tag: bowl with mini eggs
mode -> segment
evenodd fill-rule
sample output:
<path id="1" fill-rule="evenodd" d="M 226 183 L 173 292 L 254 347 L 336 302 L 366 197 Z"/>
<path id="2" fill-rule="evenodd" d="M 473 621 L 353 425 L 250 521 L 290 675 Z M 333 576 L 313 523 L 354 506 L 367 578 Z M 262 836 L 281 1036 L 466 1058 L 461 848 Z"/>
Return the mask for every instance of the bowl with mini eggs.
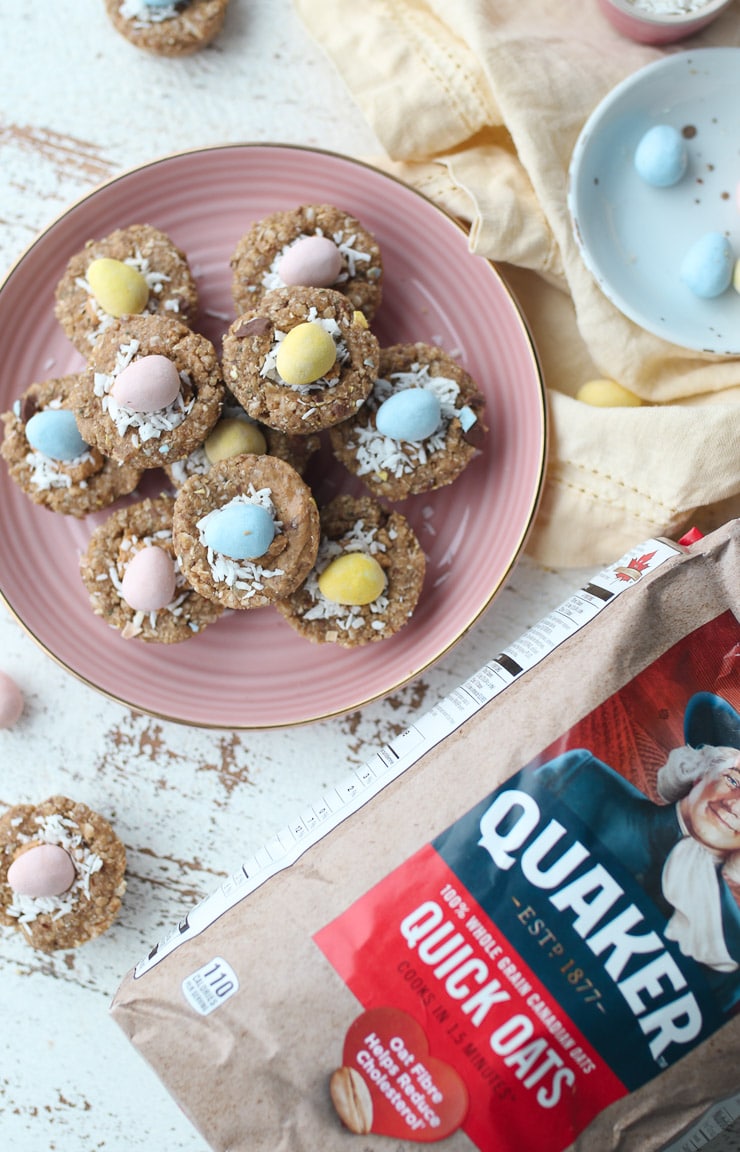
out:
<path id="1" fill-rule="evenodd" d="M 612 90 L 587 119 L 574 149 L 569 170 L 568 204 L 576 240 L 583 260 L 603 292 L 622 313 L 646 330 L 684 348 L 721 355 L 740 354 L 740 151 L 740 48 L 727 47 L 677 53 L 661 59 L 636 72 Z"/>

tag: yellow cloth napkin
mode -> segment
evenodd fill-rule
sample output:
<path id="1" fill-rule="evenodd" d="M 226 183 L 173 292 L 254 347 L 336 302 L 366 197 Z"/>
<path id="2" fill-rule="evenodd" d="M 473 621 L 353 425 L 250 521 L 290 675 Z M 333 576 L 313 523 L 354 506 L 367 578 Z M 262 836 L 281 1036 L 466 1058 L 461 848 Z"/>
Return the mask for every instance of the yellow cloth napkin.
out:
<path id="1" fill-rule="evenodd" d="M 306 27 L 331 58 L 388 155 L 372 161 L 406 181 L 470 225 L 470 250 L 498 263 L 530 324 L 542 365 L 550 406 L 550 452 L 542 503 L 526 549 L 540 563 L 564 566 L 607 562 L 650 535 L 676 536 L 694 524 L 705 532 L 740 513 L 740 359 L 699 354 L 667 343 L 626 319 L 601 292 L 579 256 L 566 203 L 568 164 L 581 127 L 602 98 L 623 78 L 670 51 L 740 43 L 740 7 L 738 3 L 700 35 L 664 50 L 638 45 L 616 34 L 592 0 L 331 0 L 293 0 Z M 579 386 L 596 376 L 617 380 L 643 398 L 643 407 L 599 409 L 574 400 Z"/>

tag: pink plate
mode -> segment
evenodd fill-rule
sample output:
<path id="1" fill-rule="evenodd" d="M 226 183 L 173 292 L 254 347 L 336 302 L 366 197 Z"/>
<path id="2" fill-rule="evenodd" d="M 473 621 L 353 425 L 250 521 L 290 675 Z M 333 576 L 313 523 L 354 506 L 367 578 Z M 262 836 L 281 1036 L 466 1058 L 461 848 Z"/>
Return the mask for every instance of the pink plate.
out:
<path id="1" fill-rule="evenodd" d="M 486 609 L 519 556 L 535 513 L 543 478 L 546 441 L 546 407 L 542 380 L 533 346 L 518 308 L 492 264 L 469 253 L 466 231 L 427 199 L 374 168 L 332 153 L 278 145 L 235 145 L 177 154 L 119 176 L 78 202 L 39 236 L 14 267 L 0 289 L 0 330 L 4 335 L 0 369 L 0 411 L 5 411 L 31 382 L 81 370 L 82 362 L 53 317 L 53 292 L 68 260 L 86 241 L 128 224 L 149 223 L 162 229 L 187 253 L 199 286 L 202 313 L 196 326 L 220 347 L 220 337 L 233 317 L 229 260 L 239 238 L 255 220 L 275 210 L 310 202 L 332 202 L 358 217 L 377 237 L 385 260 L 384 302 L 373 326 L 382 345 L 412 341 L 436 342 L 455 353 L 485 393 L 490 434 L 484 451 L 452 486 L 408 500 L 401 507 L 415 528 L 429 559 L 426 584 L 412 622 L 395 637 L 352 651 L 306 642 L 271 608 L 229 614 L 185 644 L 158 645 L 126 640 L 92 613 L 78 571 L 78 559 L 103 512 L 80 522 L 34 505 L 0 468 L 3 548 L 0 552 L 0 589 L 9 609 L 48 654 L 80 679 L 121 703 L 166 719 L 209 728 L 270 728 L 312 721 L 357 708 L 410 680 L 446 652 Z M 322 477 L 323 496 L 351 484 L 339 466 L 325 457 L 328 475 Z M 159 471 L 147 484 L 167 482 Z"/>

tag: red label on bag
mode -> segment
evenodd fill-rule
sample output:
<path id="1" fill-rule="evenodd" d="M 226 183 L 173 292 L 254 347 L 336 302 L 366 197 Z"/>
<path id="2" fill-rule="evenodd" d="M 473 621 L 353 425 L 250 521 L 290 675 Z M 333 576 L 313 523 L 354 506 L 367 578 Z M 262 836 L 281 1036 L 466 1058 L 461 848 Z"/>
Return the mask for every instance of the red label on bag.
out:
<path id="1" fill-rule="evenodd" d="M 441 1139 L 458 1111 L 458 1123 L 481 1152 L 520 1152 L 524 1147 L 563 1148 L 606 1106 L 627 1093 L 625 1088 L 432 847 L 428 845 L 316 935 L 317 944 L 367 1011 L 348 1031 L 342 1060 L 364 1078 L 373 1100 L 373 1131 L 420 1141 Z M 424 1069 L 440 1094 L 436 1127 L 406 1124 L 388 1096 L 414 1089 L 414 1077 L 400 1064 L 403 1051 Z M 467 1108 L 462 1108 L 458 1081 L 466 1088 Z M 373 1012 L 379 1012 L 383 1027 L 373 1026 Z M 553 964 L 565 959 L 553 952 Z M 589 1091 L 578 1090 L 586 1078 Z"/>

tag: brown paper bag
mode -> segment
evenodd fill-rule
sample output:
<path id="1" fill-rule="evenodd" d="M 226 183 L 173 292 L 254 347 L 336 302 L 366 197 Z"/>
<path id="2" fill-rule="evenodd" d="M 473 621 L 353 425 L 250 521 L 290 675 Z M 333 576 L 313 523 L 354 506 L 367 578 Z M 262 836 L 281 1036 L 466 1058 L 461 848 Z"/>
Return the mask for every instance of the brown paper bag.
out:
<path id="1" fill-rule="evenodd" d="M 662 1149 L 706 1108 L 738 1088 L 740 972 L 740 866 L 740 740 L 740 521 L 686 547 L 650 541 L 601 574 L 379 754 L 276 845 L 191 913 L 124 980 L 111 1007 L 115 1019 L 213 1148 L 223 1152 L 382 1152 L 433 1142 L 442 1150 L 638 1152 Z"/>

